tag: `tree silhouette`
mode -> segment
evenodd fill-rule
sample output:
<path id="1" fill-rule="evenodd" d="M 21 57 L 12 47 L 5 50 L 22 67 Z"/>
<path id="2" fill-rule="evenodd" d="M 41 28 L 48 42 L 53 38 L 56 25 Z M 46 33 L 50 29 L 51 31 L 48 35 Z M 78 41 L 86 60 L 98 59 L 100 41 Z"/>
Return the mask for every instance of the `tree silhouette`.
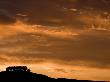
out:
<path id="1" fill-rule="evenodd" d="M 12 67 L 7 67 L 6 70 L 8 72 L 30 72 L 30 68 L 29 70 L 26 66 L 10 66 Z"/>
<path id="2" fill-rule="evenodd" d="M 6 82 L 4 81 L 8 82 L 12 81 L 10 82 L 15 82 L 20 81 L 18 82 L 22 81 L 20 82 L 27 82 L 25 81 L 29 82 L 33 82 L 46 81 L 62 81 L 60 82 L 65 81 L 69 82 L 78 81 L 90 82 L 92 81 L 84 80 L 79 80 L 73 79 L 59 78 L 57 79 L 51 78 L 45 75 L 33 73 L 29 71 L 31 70 L 29 69 L 25 66 L 10 66 L 6 68 L 6 71 L 4 71 L 0 72 L 0 82 Z"/>

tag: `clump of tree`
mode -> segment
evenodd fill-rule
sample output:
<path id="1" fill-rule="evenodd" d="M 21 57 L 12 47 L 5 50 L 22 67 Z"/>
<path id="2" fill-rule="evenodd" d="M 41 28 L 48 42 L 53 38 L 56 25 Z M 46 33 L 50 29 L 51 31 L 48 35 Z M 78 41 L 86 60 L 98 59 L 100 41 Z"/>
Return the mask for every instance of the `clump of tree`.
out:
<path id="1" fill-rule="evenodd" d="M 21 72 L 30 72 L 30 68 L 29 70 L 26 66 L 9 66 L 11 67 L 7 67 L 6 70 L 8 72 L 18 72 L 16 71 Z"/>

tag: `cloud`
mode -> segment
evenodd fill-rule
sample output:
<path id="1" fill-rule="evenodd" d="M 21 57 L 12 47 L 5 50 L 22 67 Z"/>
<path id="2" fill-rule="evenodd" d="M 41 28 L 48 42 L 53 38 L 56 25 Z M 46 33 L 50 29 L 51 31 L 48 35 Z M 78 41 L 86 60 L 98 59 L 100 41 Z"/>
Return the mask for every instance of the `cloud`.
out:
<path id="1" fill-rule="evenodd" d="M 15 14 L 13 15 L 18 15 L 19 12 L 21 16 L 22 15 L 26 15 L 28 19 L 29 17 L 28 25 L 24 26 L 20 24 L 14 25 L 17 27 L 9 28 L 11 31 L 5 31 L 1 30 L 5 33 L 10 32 L 11 34 L 10 36 L 6 37 L 2 35 L 4 38 L 0 40 L 1 42 L 1 53 L 4 54 L 8 55 L 12 57 L 27 59 L 27 61 L 35 58 L 35 61 L 32 62 L 36 62 L 39 59 L 45 59 L 46 62 L 48 60 L 53 61 L 51 60 L 56 61 L 59 63 L 75 65 L 82 65 L 96 67 L 102 67 L 100 68 L 106 67 L 104 68 L 109 67 L 110 64 L 109 57 L 110 52 L 109 51 L 110 47 L 108 46 L 110 45 L 109 30 L 110 23 L 109 22 L 109 5 L 110 3 L 105 1 L 106 0 L 94 0 L 96 1 L 90 0 L 85 0 L 85 4 L 82 0 L 54 0 L 56 1 L 50 0 L 39 0 L 41 1 L 29 0 L 25 1 L 21 0 L 18 1 L 12 0 L 9 2 L 16 4 L 16 7 L 13 9 L 4 10 L 0 10 L 1 23 L 12 23 L 16 21 L 14 17 L 11 13 Z M 38 30 L 33 30 L 32 31 L 31 26 L 27 26 L 30 24 L 38 24 L 45 27 L 43 27 L 35 28 Z M 75 9 L 78 11 L 73 11 L 73 9 Z M 72 35 L 75 33 L 77 36 Z M 66 27 L 67 30 L 65 30 Z M 6 12 L 9 11 L 11 12 Z"/>
<path id="2" fill-rule="evenodd" d="M 90 29 L 88 30 L 84 30 L 80 32 L 79 31 L 79 35 L 72 38 L 72 36 L 70 39 L 66 38 L 54 37 L 54 35 L 52 36 L 47 35 L 44 33 L 40 33 L 40 34 L 34 31 L 33 33 L 33 31 L 29 33 L 26 32 L 22 33 L 21 32 L 15 35 L 15 34 L 12 35 L 7 37 L 0 40 L 1 45 L 0 49 L 1 54 L 4 54 L 8 56 L 6 57 L 12 58 L 16 58 L 14 59 L 20 62 L 23 62 L 28 63 L 26 62 L 34 63 L 38 62 L 51 61 L 64 64 L 73 65 L 94 67 L 103 68 L 109 68 L 110 66 L 109 55 L 110 53 L 109 48 L 110 37 L 109 39 L 110 34 L 109 31 L 94 30 Z"/>
<path id="3" fill-rule="evenodd" d="M 98 0 L 94 1 L 90 0 L 86 0 L 84 4 L 82 0 L 62 0 L 50 1 L 52 0 L 48 1 L 44 1 L 40 0 L 42 1 L 32 1 L 32 3 L 29 2 L 31 1 L 27 1 L 26 4 L 23 3 L 25 3 L 24 1 L 21 5 L 21 2 L 19 2 L 22 8 L 21 7 L 19 11 L 22 11 L 22 13 L 27 14 L 29 19 L 27 22 L 31 24 L 40 24 L 50 26 L 63 26 L 70 27 L 76 29 L 84 29 L 85 27 L 85 25 L 90 25 L 94 22 L 92 21 L 96 21 L 95 18 L 98 18 L 99 14 L 100 16 L 99 20 L 102 19 L 100 20 L 104 19 L 103 20 L 102 22 L 106 20 L 105 19 L 109 16 L 109 6 L 110 3 L 108 3 L 103 0 Z M 71 11 L 71 9 L 75 9 L 78 11 Z M 104 14 L 106 11 L 108 14 Z M 84 21 L 84 18 L 88 18 L 86 19 Z M 29 6 L 26 6 L 24 5 L 28 5 Z M 98 23 L 100 22 L 95 22 Z"/>
<path id="4" fill-rule="evenodd" d="M 81 16 L 83 15 L 84 16 L 91 14 L 93 14 L 89 16 L 90 19 L 95 17 L 93 16 L 96 15 L 103 15 L 104 12 L 108 12 L 109 14 L 109 3 L 110 5 L 109 1 L 105 0 L 94 0 L 96 1 L 89 0 L 85 0 L 85 3 L 83 3 L 83 0 L 57 0 L 55 1 L 51 0 L 47 1 L 49 0 L 42 1 L 44 0 L 37 1 L 33 0 L 32 1 L 28 0 L 26 1 L 18 0 L 16 1 L 12 0 L 8 1 L 9 0 L 5 0 L 0 2 L 4 3 L 2 2 L 4 2 L 5 6 L 2 5 L 2 9 L 6 9 L 7 10 L 11 13 L 17 16 L 15 17 L 18 18 L 22 18 L 24 20 L 25 18 L 24 18 L 20 16 L 18 16 L 18 14 L 25 15 L 26 15 L 27 22 L 30 24 L 40 24 L 50 26 L 66 26 L 71 27 L 77 29 L 83 29 L 85 24 L 85 23 L 84 19 L 83 22 L 80 17 Z M 73 11 L 73 9 L 77 10 L 78 11 Z M 7 2 L 8 4 L 7 6 L 5 3 Z M 95 20 L 94 18 L 93 22 Z M 11 6 L 12 5 L 14 6 Z M 10 19 L 10 16 L 9 17 Z"/>
<path id="5" fill-rule="evenodd" d="M 6 10 L 2 10 L 4 9 L 0 10 L 0 23 L 3 24 L 9 24 L 17 22 L 15 21 L 17 20 L 13 17 L 15 16 L 13 16 Z"/>
<path id="6" fill-rule="evenodd" d="M 47 74 L 54 77 L 62 77 L 88 79 L 96 79 L 94 80 L 101 79 L 109 79 L 110 65 L 110 11 L 110 1 L 108 0 L 25 0 L 0 0 L 0 64 L 3 65 L 26 65 L 31 67 L 36 72 L 46 73 Z M 50 64 L 45 64 L 48 63 Z"/>

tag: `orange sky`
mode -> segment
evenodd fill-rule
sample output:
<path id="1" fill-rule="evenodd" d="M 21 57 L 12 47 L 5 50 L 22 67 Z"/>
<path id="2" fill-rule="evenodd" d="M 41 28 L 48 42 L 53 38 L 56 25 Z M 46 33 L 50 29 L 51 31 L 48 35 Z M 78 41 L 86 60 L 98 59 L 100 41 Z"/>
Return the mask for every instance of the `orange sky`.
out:
<path id="1" fill-rule="evenodd" d="M 34 33 L 41 34 L 52 37 L 57 38 L 73 40 L 77 39 L 77 36 L 80 36 L 80 33 L 83 33 L 83 31 L 79 31 L 79 32 L 74 30 L 73 33 L 70 29 L 70 32 L 68 28 L 68 30 L 58 30 L 58 28 L 54 29 L 49 29 L 39 25 L 28 25 L 22 22 L 18 21 L 18 22 L 12 25 L 1 25 L 0 27 L 1 27 L 0 31 L 1 29 L 0 37 L 1 35 L 1 42 L 2 42 L 3 39 L 5 42 L 1 43 L 3 44 L 4 44 L 8 43 L 6 41 L 11 42 L 12 43 L 14 42 L 14 46 L 13 44 L 11 44 L 12 46 L 11 47 L 7 44 L 5 48 L 5 46 L 1 47 L 1 53 L 0 57 L 4 63 L 4 64 L 2 63 L 0 67 L 1 70 L 5 70 L 6 67 L 10 65 L 9 64 L 13 66 L 14 65 L 25 65 L 29 67 L 33 72 L 45 74 L 51 77 L 58 78 L 62 77 L 67 78 L 85 79 L 92 80 L 110 80 L 109 74 L 110 70 L 109 67 L 105 68 L 107 67 L 100 68 L 100 65 L 97 69 L 97 66 L 93 67 L 92 68 L 92 64 L 94 65 L 96 62 L 93 63 L 93 61 L 89 62 L 79 61 L 74 60 L 70 61 L 67 62 L 63 60 L 63 61 L 59 59 L 57 60 L 53 58 L 46 59 L 41 57 L 42 58 L 35 57 L 31 57 L 31 54 L 44 54 L 48 56 L 53 53 L 49 51 L 48 52 L 48 49 L 46 53 L 45 48 L 43 52 L 41 51 L 42 49 L 39 51 L 27 51 L 28 50 L 28 47 L 33 49 L 35 44 L 34 45 L 30 47 L 30 45 L 24 44 L 25 45 L 21 44 L 20 43 L 18 40 L 18 45 L 16 45 L 17 40 L 16 38 L 14 39 L 12 38 L 11 37 L 19 34 L 22 33 Z M 22 54 L 23 52 L 23 57 L 19 57 L 18 59 L 17 54 Z M 30 52 L 30 56 L 28 57 L 26 57 L 26 53 L 29 54 Z M 85 30 L 85 32 L 89 31 L 93 31 L 89 29 L 87 30 Z M 8 41 L 8 36 L 9 38 L 10 36 L 11 40 Z M 47 47 L 51 45 L 52 44 L 48 44 Z M 8 29 L 4 30 L 4 27 Z M 38 46 L 39 48 L 39 45 L 35 45 Z M 36 36 L 34 35 L 33 35 L 31 36 Z M 31 43 L 30 43 L 28 44 L 33 44 Z M 26 45 L 27 47 L 24 46 Z M 40 35 L 39 37 L 41 37 Z M 27 50 L 25 51 L 23 50 Z M 29 65 L 28 63 L 29 61 Z M 21 39 L 22 41 L 22 38 Z M 4 60 L 5 59 L 7 60 Z"/>
<path id="2" fill-rule="evenodd" d="M 85 0 L 85 2 L 82 1 L 84 0 L 38 0 L 25 0 L 27 1 L 21 0 L 0 0 L 0 70 L 5 70 L 6 66 L 15 65 L 25 65 L 29 67 L 33 72 L 45 74 L 51 77 L 59 78 L 61 77 L 77 79 L 94 80 L 110 80 L 110 2 L 107 0 Z"/>
<path id="3" fill-rule="evenodd" d="M 88 79 L 86 80 L 93 80 L 97 81 L 102 80 L 102 81 L 106 80 L 106 81 L 110 80 L 110 74 L 109 76 L 110 72 L 110 69 L 106 69 L 96 68 L 81 66 L 66 65 L 62 64 L 64 65 L 61 64 L 49 62 L 44 62 L 46 63 L 31 64 L 15 63 L 10 63 L 10 66 L 14 66 L 13 65 L 17 66 L 21 65 L 25 66 L 24 65 L 28 66 L 28 68 L 30 68 L 32 72 L 34 72 L 40 74 L 48 75 L 49 77 L 58 78 L 66 78 L 75 79 L 73 78 L 77 79 L 82 80 Z M 0 68 L 2 71 L 6 69 L 5 68 L 9 66 L 9 64 L 4 64 L 6 65 L 0 65 Z"/>

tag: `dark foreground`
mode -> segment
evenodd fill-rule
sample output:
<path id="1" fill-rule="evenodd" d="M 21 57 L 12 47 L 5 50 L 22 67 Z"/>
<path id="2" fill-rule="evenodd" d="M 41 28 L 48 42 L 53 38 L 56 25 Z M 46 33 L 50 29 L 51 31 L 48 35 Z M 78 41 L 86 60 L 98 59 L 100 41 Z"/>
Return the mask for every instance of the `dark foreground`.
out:
<path id="1" fill-rule="evenodd" d="M 4 71 L 0 72 L 0 82 L 6 82 L 4 81 L 9 82 L 21 82 L 19 81 L 24 82 L 33 82 L 46 81 L 44 82 L 48 81 L 52 81 L 50 82 L 55 81 L 61 81 L 59 82 L 65 81 L 69 82 L 78 81 L 91 82 L 93 81 L 85 80 L 81 80 L 71 79 L 59 78 L 57 79 L 51 78 L 47 76 L 40 74 L 38 74 L 30 72 L 29 68 L 28 70 L 26 66 L 15 66 L 17 67 L 13 66 L 15 67 L 10 67 L 6 68 L 6 71 Z M 101 82 L 100 80 L 99 82 Z"/>

